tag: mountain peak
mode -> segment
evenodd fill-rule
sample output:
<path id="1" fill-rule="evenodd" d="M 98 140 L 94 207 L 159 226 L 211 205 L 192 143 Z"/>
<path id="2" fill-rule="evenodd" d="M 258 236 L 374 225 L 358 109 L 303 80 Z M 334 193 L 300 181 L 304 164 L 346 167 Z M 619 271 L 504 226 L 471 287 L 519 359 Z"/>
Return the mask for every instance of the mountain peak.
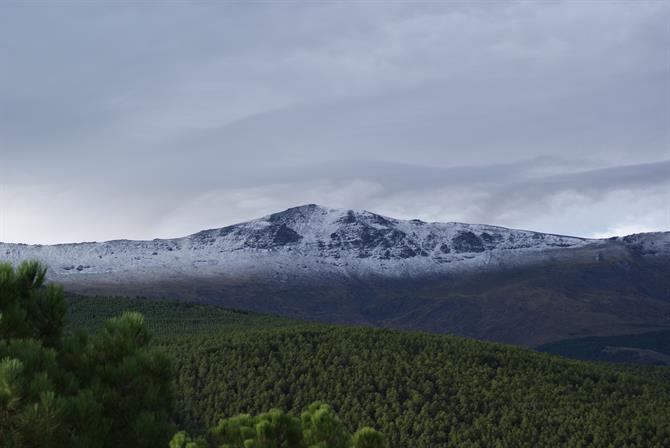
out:
<path id="1" fill-rule="evenodd" d="M 306 204 L 289 208 L 282 211 L 273 213 L 267 216 L 268 219 L 273 220 L 278 219 L 282 217 L 301 216 L 305 217 L 315 213 L 321 213 L 326 212 L 330 210 L 317 204 L 309 203 L 311 204 Z"/>
<path id="2" fill-rule="evenodd" d="M 556 247 L 569 247 L 587 244 L 590 240 L 482 225 L 455 223 L 427 223 L 420 220 L 400 220 L 362 210 L 328 208 L 315 204 L 307 204 L 287 209 L 256 220 L 231 226 L 200 236 L 199 241 L 209 241 L 228 250 L 266 251 L 334 260 L 345 259 L 366 259 L 389 262 L 420 258 L 430 263 L 452 263 L 475 257 L 481 258 L 485 253 L 498 254 L 527 249 L 540 250 Z"/>
<path id="3" fill-rule="evenodd" d="M 309 220 L 315 217 L 319 217 L 323 218 L 327 216 L 333 221 L 346 224 L 361 220 L 383 224 L 390 224 L 398 221 L 366 210 L 327 207 L 317 204 L 311 203 L 289 208 L 283 211 L 274 213 L 262 218 L 272 222 L 285 221 L 290 221 Z M 412 220 L 417 222 L 420 220 Z"/>

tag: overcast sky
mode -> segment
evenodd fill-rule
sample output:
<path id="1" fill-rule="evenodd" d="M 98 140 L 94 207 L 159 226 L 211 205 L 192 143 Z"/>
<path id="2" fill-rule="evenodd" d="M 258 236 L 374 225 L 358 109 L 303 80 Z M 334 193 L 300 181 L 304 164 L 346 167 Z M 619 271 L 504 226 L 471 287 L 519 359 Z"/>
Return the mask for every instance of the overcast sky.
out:
<path id="1" fill-rule="evenodd" d="M 558 2 L 327 2 L 121 2 L 0 2 L 0 241 L 42 243 L 184 236 L 204 228 L 219 227 L 305 203 L 369 210 L 400 218 L 484 223 L 556 233 L 599 237 L 670 228 L 670 1 L 572 1 Z"/>

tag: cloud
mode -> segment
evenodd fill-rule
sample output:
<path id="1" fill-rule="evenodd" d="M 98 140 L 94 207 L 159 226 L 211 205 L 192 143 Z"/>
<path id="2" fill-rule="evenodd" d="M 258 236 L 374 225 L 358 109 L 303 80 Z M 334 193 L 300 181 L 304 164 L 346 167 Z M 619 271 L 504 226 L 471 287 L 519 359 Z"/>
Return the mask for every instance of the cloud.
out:
<path id="1" fill-rule="evenodd" d="M 230 3 L 104 4 L 0 4 L 0 183 L 0 221 L 5 223 L 0 239 L 45 242 L 126 237 L 174 236 L 253 217 L 304 202 L 369 209 L 402 217 L 483 222 L 586 236 L 631 228 L 668 229 L 665 172 L 670 153 L 670 69 L 668 63 L 670 5 L 665 2 L 576 2 L 440 3 L 234 2 Z M 618 202 L 633 201 L 628 214 Z"/>
<path id="2" fill-rule="evenodd" d="M 670 230 L 670 162 L 575 171 L 568 174 L 536 174 L 547 161 L 533 160 L 515 164 L 438 169 L 415 166 L 395 166 L 368 164 L 366 172 L 357 165 L 345 176 L 324 176 L 327 167 L 315 167 L 305 170 L 302 177 L 294 171 L 288 174 L 283 181 L 259 186 L 211 191 L 181 205 L 163 220 L 163 229 L 197 229 L 196 223 L 206 218 L 208 227 L 219 227 L 222 222 L 231 223 L 254 218 L 299 204 L 315 202 L 334 207 L 365 209 L 390 216 L 408 219 L 418 218 L 428 221 L 454 221 L 484 223 L 562 234 L 597 237 L 656 230 Z"/>
<path id="3" fill-rule="evenodd" d="M 308 166 L 249 180 L 246 185 L 176 190 L 169 194 L 159 188 L 137 194 L 129 188 L 94 188 L 83 191 L 72 187 L 55 191 L 47 186 L 6 190 L 0 193 L 0 240 L 45 243 L 123 238 L 149 239 L 184 236 L 206 228 L 214 228 L 255 218 L 300 204 L 315 203 L 333 207 L 365 209 L 397 218 L 483 223 L 555 233 L 591 237 L 656 230 L 670 230 L 670 162 L 593 169 L 559 160 L 535 159 L 501 165 L 440 168 L 368 162 L 364 164 L 352 163 L 347 171 L 341 163 L 336 170 L 330 165 Z"/>

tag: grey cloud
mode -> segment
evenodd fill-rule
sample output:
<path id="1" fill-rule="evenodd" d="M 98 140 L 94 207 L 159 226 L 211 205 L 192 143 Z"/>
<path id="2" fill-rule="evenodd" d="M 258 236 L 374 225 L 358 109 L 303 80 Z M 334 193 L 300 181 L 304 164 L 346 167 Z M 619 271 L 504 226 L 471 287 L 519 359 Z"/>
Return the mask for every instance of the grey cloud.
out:
<path id="1" fill-rule="evenodd" d="M 347 175 L 327 176 L 328 166 L 312 167 L 302 175 L 294 170 L 290 176 L 265 179 L 268 183 L 207 191 L 179 204 L 176 209 L 164 217 L 162 228 L 180 228 L 184 231 L 195 229 L 195 222 L 189 217 L 206 215 L 207 227 L 215 227 L 224 221 L 230 223 L 253 218 L 298 204 L 316 202 L 329 206 L 361 208 L 400 218 L 419 218 L 429 221 L 452 221 L 479 222 L 576 236 L 610 236 L 614 234 L 670 229 L 670 162 L 587 170 L 556 175 L 539 174 L 547 160 L 532 160 L 514 164 L 440 169 L 422 167 L 367 163 L 367 170 L 352 169 Z"/>
<path id="2" fill-rule="evenodd" d="M 512 210 L 516 215 L 525 211 L 529 214 L 553 213 L 557 210 L 551 210 L 551 198 L 567 194 L 575 199 L 575 204 L 581 201 L 591 204 L 605 201 L 608 196 L 622 191 L 634 196 L 643 196 L 647 194 L 655 194 L 659 200 L 653 212 L 660 214 L 661 219 L 657 224 L 660 229 L 670 229 L 670 161 L 655 163 L 614 167 L 531 179 L 497 187 L 488 193 L 488 197 L 479 204 L 477 213 L 472 217 L 476 220 L 484 222 L 501 219 L 506 212 Z M 608 222 L 597 222 L 598 214 L 590 218 L 593 222 L 587 225 L 604 228 L 612 224 Z M 625 213 L 625 208 L 630 204 L 619 204 L 620 209 L 615 213 Z M 591 235 L 599 232 L 593 227 L 588 233 Z"/>
<path id="3" fill-rule="evenodd" d="M 632 228 L 632 218 L 618 210 L 615 201 L 641 194 L 652 198 L 635 205 L 642 228 L 668 228 L 666 182 L 663 178 L 670 158 L 670 69 L 668 62 L 670 5 L 666 2 L 435 3 L 323 2 L 197 3 L 152 4 L 7 3 L 0 5 L 0 186 L 3 195 L 21 194 L 32 201 L 0 203 L 5 239 L 51 240 L 165 236 L 251 217 L 302 201 L 372 209 L 406 217 L 473 220 L 565 233 L 590 234 Z M 544 221 L 538 220 L 544 201 L 559 209 L 572 199 L 576 220 L 570 222 L 548 212 Z M 64 211 L 58 225 L 47 226 L 56 194 Z"/>
<path id="4" fill-rule="evenodd" d="M 417 161 L 439 165 L 472 164 L 482 160 L 502 162 L 522 158 L 529 154 L 578 156 L 587 151 L 594 157 L 630 159 L 635 147 L 635 157 L 662 158 L 668 155 L 669 128 L 665 124 L 669 120 L 667 97 L 670 92 L 670 84 L 666 78 L 657 76 L 628 80 L 640 85 L 633 94 L 621 90 L 621 84 L 603 80 L 598 87 L 571 87 L 575 81 L 570 79 L 534 87 L 520 79 L 494 78 L 476 82 L 467 80 L 438 83 L 380 97 L 340 101 L 332 104 L 320 104 L 298 109 L 271 112 L 230 124 L 220 129 L 206 132 L 191 141 L 179 141 L 177 146 L 195 148 L 198 154 L 222 154 L 233 148 L 245 148 L 244 152 L 234 158 L 241 163 L 249 162 L 266 153 L 274 155 L 272 162 L 280 165 L 311 158 L 323 159 L 354 158 L 360 152 L 401 162 Z M 569 93 L 557 98 L 552 89 L 569 88 Z"/>
<path id="5" fill-rule="evenodd" d="M 670 161 L 590 170 L 588 160 L 575 164 L 567 160 L 543 158 L 505 164 L 440 168 L 374 162 L 327 164 L 297 168 L 282 172 L 266 173 L 242 183 L 223 186 L 199 185 L 190 189 L 177 189 L 168 194 L 159 188 L 137 194 L 131 187 L 95 187 L 82 191 L 73 186 L 54 193 L 47 186 L 4 192 L 8 195 L 0 198 L 0 205 L 10 217 L 23 217 L 31 226 L 20 225 L 20 219 L 5 225 L 5 239 L 21 241 L 17 236 L 29 229 L 35 235 L 61 234 L 60 239 L 37 239 L 32 242 L 47 242 L 88 239 L 176 237 L 197 231 L 251 219 L 299 204 L 315 202 L 328 206 L 365 209 L 400 218 L 418 218 L 430 221 L 453 221 L 476 222 L 581 236 L 600 236 L 626 232 L 670 229 Z M 42 204 L 39 210 L 29 207 L 33 203 Z M 39 216 L 49 216 L 49 220 L 40 220 Z"/>

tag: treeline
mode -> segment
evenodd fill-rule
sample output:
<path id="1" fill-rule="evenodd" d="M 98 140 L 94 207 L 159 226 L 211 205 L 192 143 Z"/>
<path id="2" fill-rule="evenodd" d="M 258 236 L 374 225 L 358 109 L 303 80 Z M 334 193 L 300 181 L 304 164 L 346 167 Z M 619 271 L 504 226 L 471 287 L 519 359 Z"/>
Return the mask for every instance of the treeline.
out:
<path id="1" fill-rule="evenodd" d="M 455 337 L 365 328 L 304 324 L 247 313 L 238 313 L 211 306 L 129 299 L 73 299 L 79 314 L 86 315 L 103 301 L 107 307 L 123 309 L 129 306 L 146 313 L 148 324 L 160 334 L 153 343 L 175 359 L 176 383 L 176 422 L 195 436 L 208 434 L 204 429 L 216 426 L 220 419 L 244 413 L 256 415 L 275 407 L 297 416 L 314 401 L 329 402 L 349 429 L 370 426 L 382 431 L 391 447 L 542 447 L 571 446 L 670 447 L 670 384 L 665 370 L 589 363 L 564 359 L 524 349 Z M 185 316 L 190 331 L 182 332 L 176 315 Z M 98 323 L 84 319 L 91 328 Z"/>

